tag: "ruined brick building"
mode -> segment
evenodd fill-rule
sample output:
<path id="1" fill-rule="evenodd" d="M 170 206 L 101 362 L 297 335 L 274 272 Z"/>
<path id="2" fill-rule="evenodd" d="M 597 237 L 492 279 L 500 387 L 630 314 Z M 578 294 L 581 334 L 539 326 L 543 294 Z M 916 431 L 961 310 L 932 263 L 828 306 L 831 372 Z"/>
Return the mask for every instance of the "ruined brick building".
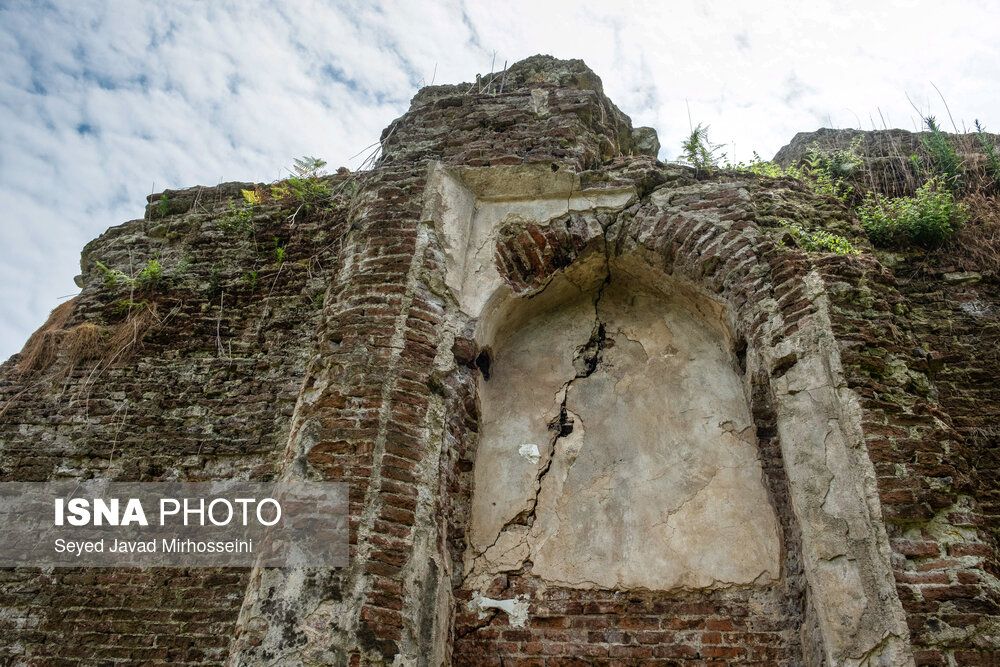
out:
<path id="1" fill-rule="evenodd" d="M 299 209 L 265 197 L 247 213 L 239 210 L 241 183 L 151 195 L 146 217 L 111 228 L 83 250 L 80 296 L 58 307 L 21 353 L 0 366 L 0 481 L 106 478 L 128 481 L 295 478 L 350 482 L 351 564 L 336 570 L 156 569 L 11 569 L 0 571 L 0 657 L 9 664 L 577 665 L 594 664 L 924 665 L 996 664 L 1000 650 L 997 570 L 1000 304 L 995 270 L 927 253 L 874 254 L 850 207 L 795 180 L 724 171 L 710 174 L 658 161 L 655 132 L 631 126 L 584 63 L 538 56 L 470 85 L 425 87 L 382 136 L 382 155 L 371 171 L 328 177 L 335 205 Z M 864 252 L 856 255 L 805 252 L 782 231 L 781 219 L 843 234 Z M 115 269 L 133 277 L 155 257 L 158 269 L 130 285 L 107 279 Z"/>

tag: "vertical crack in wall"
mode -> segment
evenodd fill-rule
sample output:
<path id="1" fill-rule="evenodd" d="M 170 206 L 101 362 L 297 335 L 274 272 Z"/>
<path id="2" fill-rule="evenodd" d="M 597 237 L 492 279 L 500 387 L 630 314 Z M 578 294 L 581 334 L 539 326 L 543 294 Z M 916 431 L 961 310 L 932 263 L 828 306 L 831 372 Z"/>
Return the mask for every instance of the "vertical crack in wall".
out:
<path id="1" fill-rule="evenodd" d="M 557 444 L 560 439 L 570 435 L 574 428 L 574 420 L 568 414 L 567 403 L 571 386 L 577 380 L 589 377 L 596 371 L 602 360 L 606 341 L 606 324 L 601 320 L 600 303 L 606 289 L 611 282 L 611 262 L 608 235 L 611 224 L 602 225 L 604 261 L 604 278 L 594 297 L 594 321 L 589 340 L 583 345 L 578 347 L 574 353 L 573 366 L 576 371 L 576 376 L 565 383 L 558 394 L 560 402 L 559 416 L 548 427 L 555 434 L 550 442 L 547 462 L 537 475 L 535 496 L 528 511 L 529 527 L 533 523 L 544 481 L 550 470 L 555 457 Z"/>
<path id="2" fill-rule="evenodd" d="M 600 315 L 600 302 L 610 281 L 610 270 L 607 258 L 607 249 L 605 244 L 606 266 L 604 278 L 593 299 L 594 321 L 588 340 L 574 350 L 572 365 L 576 374 L 564 383 L 556 393 L 555 397 L 559 407 L 558 415 L 547 425 L 551 435 L 547 445 L 545 462 L 537 471 L 534 487 L 535 493 L 527 508 L 520 512 L 501 527 L 492 543 L 478 554 L 463 578 L 463 586 L 473 575 L 480 574 L 480 565 L 488 570 L 489 552 L 496 548 L 502 537 L 512 529 L 522 531 L 518 546 L 528 546 L 529 531 L 514 527 L 524 526 L 530 529 L 534 524 L 540 496 L 547 476 L 555 459 L 558 442 L 573 433 L 577 417 L 567 409 L 568 394 L 574 382 L 591 376 L 600 366 L 606 342 L 606 326 Z M 530 552 L 525 555 L 530 558 Z"/>
<path id="3" fill-rule="evenodd" d="M 605 324 L 600 320 L 599 303 L 611 278 L 608 274 L 594 298 L 595 320 L 590 337 L 584 345 L 578 347 L 574 354 L 573 365 L 576 370 L 576 375 L 564 384 L 557 395 L 560 403 L 558 416 L 549 425 L 549 430 L 554 434 L 550 440 L 546 464 L 540 469 L 536 479 L 535 496 L 527 513 L 527 525 L 532 526 L 545 479 L 551 469 L 556 453 L 558 441 L 573 433 L 575 419 L 567 409 L 567 403 L 572 384 L 578 380 L 586 378 L 593 374 L 601 363 L 605 343 L 606 331 Z"/>

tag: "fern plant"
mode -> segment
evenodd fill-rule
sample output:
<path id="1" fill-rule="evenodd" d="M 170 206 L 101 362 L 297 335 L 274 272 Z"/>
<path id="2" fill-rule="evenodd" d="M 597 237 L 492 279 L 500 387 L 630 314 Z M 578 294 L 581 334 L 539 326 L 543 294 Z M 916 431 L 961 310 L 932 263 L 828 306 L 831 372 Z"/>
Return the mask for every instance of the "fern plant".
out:
<path id="1" fill-rule="evenodd" d="M 294 159 L 293 169 L 296 174 L 272 186 L 270 194 L 273 199 L 280 202 L 290 200 L 298 205 L 296 211 L 292 216 L 293 220 L 299 210 L 309 211 L 312 207 L 330 200 L 332 193 L 330 189 L 320 178 L 323 174 L 322 168 L 327 164 L 324 160 L 309 156 Z"/>
<path id="2" fill-rule="evenodd" d="M 922 144 L 929 155 L 931 170 L 935 176 L 939 177 L 945 186 L 949 188 L 954 188 L 960 185 L 963 173 L 962 162 L 953 146 L 949 142 L 946 135 L 939 127 L 934 116 L 926 116 L 924 121 L 929 133 L 921 138 Z"/>
<path id="3" fill-rule="evenodd" d="M 327 165 L 326 161 L 312 156 L 305 156 L 302 158 L 295 158 L 293 168 L 300 177 L 315 179 L 322 175 L 321 169 Z"/>
<path id="4" fill-rule="evenodd" d="M 688 138 L 682 144 L 682 150 L 681 161 L 695 168 L 697 172 L 710 175 L 717 166 L 720 158 L 716 155 L 722 146 L 713 144 L 708 139 L 708 127 L 699 123 L 692 131 Z"/>
<path id="5" fill-rule="evenodd" d="M 803 159 L 805 163 L 804 169 L 812 177 L 813 188 L 817 193 L 833 196 L 845 202 L 849 199 L 853 192 L 853 187 L 847 183 L 847 179 L 864 163 L 860 156 L 861 144 L 861 136 L 855 138 L 847 149 L 824 149 L 814 142 L 810 147 Z"/>

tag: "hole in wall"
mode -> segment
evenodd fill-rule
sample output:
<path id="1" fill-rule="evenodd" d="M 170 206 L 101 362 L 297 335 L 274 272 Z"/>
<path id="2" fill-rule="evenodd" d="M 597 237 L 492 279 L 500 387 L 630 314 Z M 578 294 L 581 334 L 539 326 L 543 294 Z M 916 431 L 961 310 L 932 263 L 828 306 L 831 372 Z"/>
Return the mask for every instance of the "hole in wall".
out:
<path id="1" fill-rule="evenodd" d="M 492 362 L 489 350 L 484 348 L 475 359 L 475 365 L 480 371 L 484 380 L 490 380 Z"/>
<path id="2" fill-rule="evenodd" d="M 741 336 L 736 341 L 734 345 L 734 352 L 736 359 L 738 368 L 741 375 L 745 375 L 746 371 L 747 342 L 745 338 Z"/>
<path id="3" fill-rule="evenodd" d="M 779 378 L 785 375 L 788 370 L 797 363 L 797 354 L 793 352 L 782 357 L 776 360 L 771 373 L 772 378 Z"/>

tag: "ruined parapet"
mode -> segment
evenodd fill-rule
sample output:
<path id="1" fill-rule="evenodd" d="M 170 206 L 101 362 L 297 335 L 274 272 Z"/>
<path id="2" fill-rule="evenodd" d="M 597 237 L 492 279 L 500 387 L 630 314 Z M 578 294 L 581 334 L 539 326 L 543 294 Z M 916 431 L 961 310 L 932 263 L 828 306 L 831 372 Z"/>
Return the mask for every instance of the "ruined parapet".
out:
<path id="1" fill-rule="evenodd" d="M 928 148 L 927 142 L 931 132 L 912 132 L 901 129 L 890 129 L 867 131 L 852 129 L 838 129 L 822 128 L 815 131 L 797 133 L 790 142 L 776 153 L 773 161 L 783 168 L 806 165 L 809 153 L 815 150 L 826 153 L 839 152 L 851 154 L 859 162 L 849 173 L 839 174 L 859 194 L 869 191 L 875 191 L 893 197 L 912 196 L 925 179 L 925 174 L 933 171 L 935 157 Z M 951 147 L 968 170 L 985 172 L 987 160 L 981 144 L 983 140 L 999 145 L 1000 134 L 966 132 L 962 134 L 943 133 L 945 143 Z"/>
<path id="2" fill-rule="evenodd" d="M 497 664 L 509 660 L 601 659 L 820 665 L 901 665 L 962 650 L 939 629 L 974 600 L 988 600 L 991 545 L 968 522 L 981 521 L 973 482 L 914 481 L 931 455 L 942 478 L 966 465 L 947 419 L 918 390 L 930 369 L 907 357 L 912 334 L 892 275 L 872 256 L 810 255 L 788 244 L 777 220 L 787 217 L 843 233 L 867 248 L 856 219 L 841 202 L 813 194 L 797 182 L 731 174 L 700 181 L 692 169 L 657 162 L 655 132 L 632 124 L 604 95 L 599 78 L 582 63 L 537 56 L 471 83 L 424 89 L 383 135 L 383 156 L 369 173 L 334 176 L 338 206 L 294 220 L 276 204 L 260 207 L 258 225 L 279 239 L 253 274 L 241 264 L 262 251 L 216 229 L 245 184 L 152 196 L 148 218 L 110 231 L 85 251 L 82 295 L 46 327 L 40 340 L 60 341 L 81 324 L 133 333 L 120 356 L 70 358 L 64 350 L 18 370 L 19 357 L 4 366 L 2 443 L 4 480 L 96 475 L 125 479 L 240 477 L 337 480 L 350 483 L 351 564 L 344 569 L 195 573 L 136 602 L 136 608 L 160 610 L 127 626 L 96 622 L 76 641 L 68 629 L 120 606 L 122 591 L 140 579 L 170 584 L 172 573 L 9 572 L 5 640 L 14 659 L 112 659 L 117 636 L 154 637 L 152 646 L 130 648 L 126 660 L 244 664 Z M 98 264 L 131 274 L 155 253 L 175 277 L 145 299 L 158 316 L 140 331 L 130 304 L 117 308 Z M 946 554 L 945 583 L 920 581 L 921 567 Z M 973 613 L 982 650 L 995 617 L 984 606 Z M 890 369 L 873 362 L 878 344 L 888 349 Z M 43 613 L 38 598 L 73 599 Z M 934 624 L 917 622 L 935 599 Z M 180 604 L 203 598 L 188 616 Z"/>

